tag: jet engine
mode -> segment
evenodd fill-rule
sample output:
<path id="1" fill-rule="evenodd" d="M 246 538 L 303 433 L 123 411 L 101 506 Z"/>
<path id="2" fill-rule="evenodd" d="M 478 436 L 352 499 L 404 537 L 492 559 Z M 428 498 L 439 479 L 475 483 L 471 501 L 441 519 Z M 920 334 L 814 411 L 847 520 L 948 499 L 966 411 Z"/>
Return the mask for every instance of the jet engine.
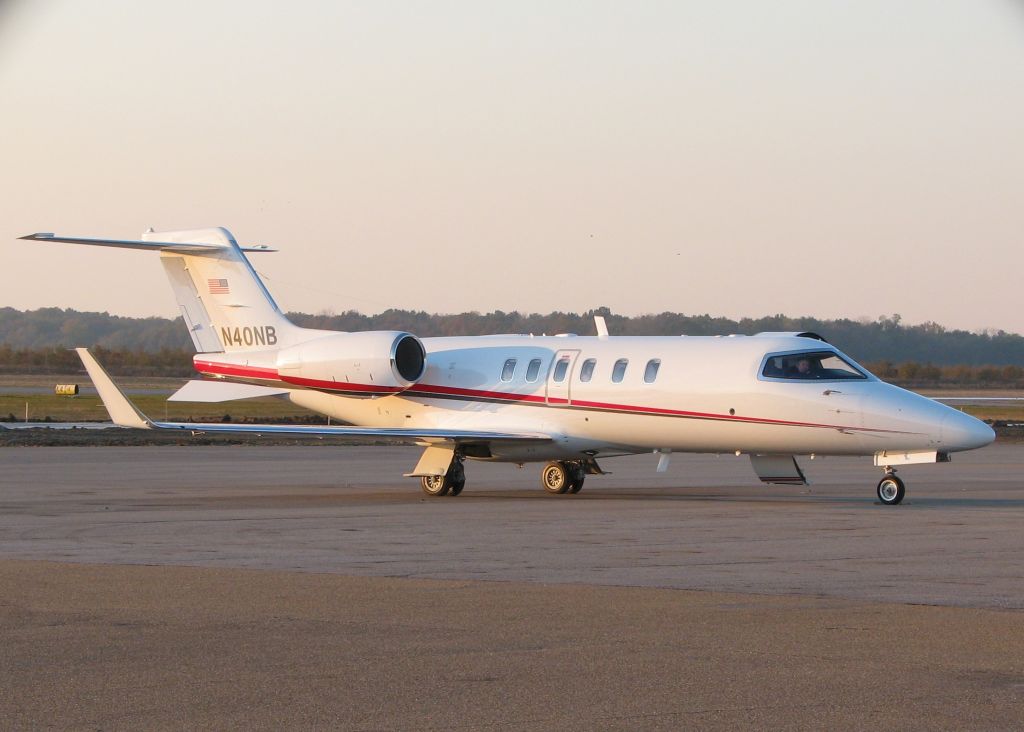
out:
<path id="1" fill-rule="evenodd" d="M 284 349 L 278 353 L 277 370 L 281 380 L 295 385 L 372 395 L 401 392 L 409 388 L 422 377 L 425 367 L 425 350 L 419 339 L 409 333 L 393 331 L 370 331 L 331 334 Z"/>

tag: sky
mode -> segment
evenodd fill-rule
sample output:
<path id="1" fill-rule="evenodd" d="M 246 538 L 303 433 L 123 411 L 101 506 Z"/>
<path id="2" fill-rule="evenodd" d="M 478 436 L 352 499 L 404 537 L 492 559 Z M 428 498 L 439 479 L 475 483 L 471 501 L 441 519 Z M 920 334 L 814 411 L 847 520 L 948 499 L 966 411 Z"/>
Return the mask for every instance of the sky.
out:
<path id="1" fill-rule="evenodd" d="M 155 254 L 15 240 L 31 232 L 132 239 L 145 231 L 225 226 L 244 244 L 268 244 L 281 250 L 254 261 L 282 308 L 309 312 L 380 311 L 391 307 L 435 312 L 588 310 L 602 305 L 625 315 L 666 311 L 739 317 L 778 314 L 870 319 L 899 313 L 905 322 L 1023 333 L 1024 129 L 1024 1 L 1015 0 L 737 0 L 650 2 L 561 1 L 295 2 L 0 1 L 0 305 L 24 309 L 55 306 L 136 316 L 178 313 Z"/>

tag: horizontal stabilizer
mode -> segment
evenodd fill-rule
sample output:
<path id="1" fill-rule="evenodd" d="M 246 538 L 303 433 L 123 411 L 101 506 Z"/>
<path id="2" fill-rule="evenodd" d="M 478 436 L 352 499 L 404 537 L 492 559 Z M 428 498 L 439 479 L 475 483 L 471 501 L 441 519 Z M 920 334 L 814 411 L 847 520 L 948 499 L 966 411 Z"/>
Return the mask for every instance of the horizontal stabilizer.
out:
<path id="1" fill-rule="evenodd" d="M 216 381 L 194 380 L 188 382 L 167 400 L 177 402 L 194 402 L 215 403 L 287 394 L 289 390 L 280 388 Z"/>
<path id="2" fill-rule="evenodd" d="M 52 233 L 36 233 L 18 238 L 24 240 L 71 243 L 119 248 L 134 249 L 152 251 L 166 251 L 183 254 L 199 254 L 213 252 L 226 248 L 219 244 L 184 242 L 167 242 L 132 240 L 101 239 L 91 238 L 58 236 Z M 277 250 L 264 246 L 255 246 L 251 247 L 239 247 L 244 252 L 273 252 Z"/>

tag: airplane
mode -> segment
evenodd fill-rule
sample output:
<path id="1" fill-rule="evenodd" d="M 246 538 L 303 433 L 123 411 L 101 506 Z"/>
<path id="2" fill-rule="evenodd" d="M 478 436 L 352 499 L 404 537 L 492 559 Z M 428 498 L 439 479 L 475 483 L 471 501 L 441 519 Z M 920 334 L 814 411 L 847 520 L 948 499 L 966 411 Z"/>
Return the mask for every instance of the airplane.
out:
<path id="1" fill-rule="evenodd" d="M 542 463 L 541 486 L 551 494 L 577 494 L 588 475 L 605 474 L 597 459 L 655 452 L 658 472 L 666 471 L 672 452 L 748 455 L 755 475 L 764 483 L 803 485 L 809 483 L 797 456 L 865 456 L 884 471 L 875 491 L 881 505 L 900 505 L 906 494 L 905 482 L 895 473 L 902 466 L 949 461 L 950 453 L 984 447 L 996 437 L 988 425 L 955 409 L 880 380 L 820 336 L 810 332 L 768 332 L 755 335 L 646 337 L 611 336 L 602 318 L 595 318 L 598 335 L 419 337 L 403 331 L 342 332 L 302 328 L 287 320 L 246 256 L 275 250 L 265 246 L 241 247 L 229 230 L 218 228 L 143 233 L 140 240 L 97 239 L 38 233 L 19 238 L 158 252 L 196 350 L 193 362 L 202 379 L 187 382 L 170 400 L 210 403 L 272 395 L 347 424 L 315 426 L 156 422 L 137 410 L 86 348 L 76 348 L 115 425 L 133 428 L 328 437 L 419 446 L 425 448 L 411 473 L 428 496 L 457 496 L 465 489 L 465 461 Z"/>

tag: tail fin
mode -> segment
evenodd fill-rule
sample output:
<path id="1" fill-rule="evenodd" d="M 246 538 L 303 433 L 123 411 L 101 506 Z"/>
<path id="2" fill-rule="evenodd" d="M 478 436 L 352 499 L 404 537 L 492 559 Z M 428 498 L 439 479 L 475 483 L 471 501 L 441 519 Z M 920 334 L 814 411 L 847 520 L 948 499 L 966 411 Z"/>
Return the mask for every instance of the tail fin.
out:
<path id="1" fill-rule="evenodd" d="M 223 228 L 168 232 L 147 232 L 142 238 L 147 241 L 158 239 L 162 242 L 213 244 L 217 245 L 214 250 L 184 253 L 169 248 L 161 251 L 161 261 L 171 284 L 196 348 L 199 353 L 274 349 L 308 339 L 299 335 L 302 329 L 289 322 L 277 305 L 231 234 Z"/>
<path id="2" fill-rule="evenodd" d="M 245 256 L 246 251 L 274 251 L 264 248 L 241 248 L 228 230 L 218 228 L 161 232 L 147 231 L 139 241 L 61 237 L 51 234 L 35 234 L 21 238 L 42 241 L 54 241 L 158 251 L 197 352 L 201 353 L 272 350 L 308 340 L 312 333 L 293 324 L 284 316 Z"/>

